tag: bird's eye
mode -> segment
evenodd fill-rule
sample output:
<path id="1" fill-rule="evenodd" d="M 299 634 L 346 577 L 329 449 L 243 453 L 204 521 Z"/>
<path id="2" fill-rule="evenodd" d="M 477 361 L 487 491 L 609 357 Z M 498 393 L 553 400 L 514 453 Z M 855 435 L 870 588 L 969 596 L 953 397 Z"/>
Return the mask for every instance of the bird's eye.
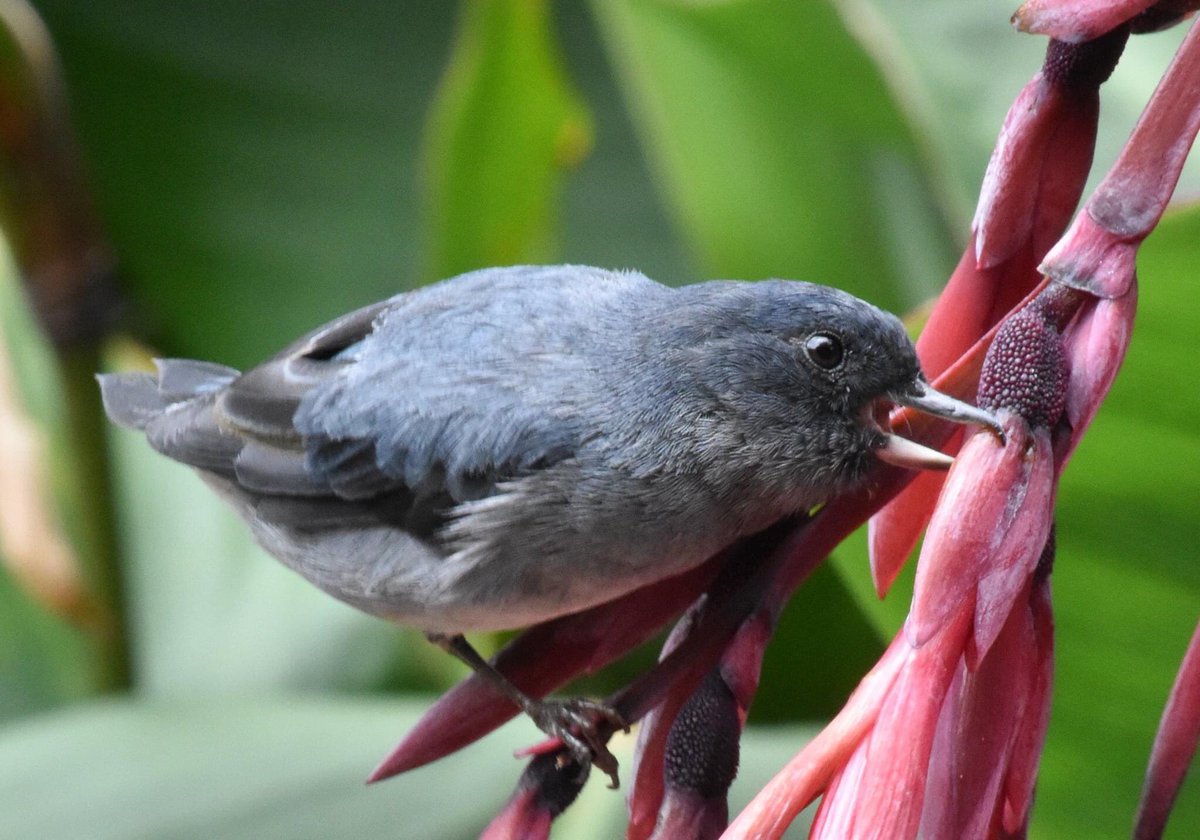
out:
<path id="1" fill-rule="evenodd" d="M 837 336 L 827 333 L 817 333 L 808 337 L 804 343 L 804 350 L 811 361 L 819 367 L 826 370 L 831 370 L 837 367 L 842 363 L 844 356 L 844 348 L 842 342 Z"/>

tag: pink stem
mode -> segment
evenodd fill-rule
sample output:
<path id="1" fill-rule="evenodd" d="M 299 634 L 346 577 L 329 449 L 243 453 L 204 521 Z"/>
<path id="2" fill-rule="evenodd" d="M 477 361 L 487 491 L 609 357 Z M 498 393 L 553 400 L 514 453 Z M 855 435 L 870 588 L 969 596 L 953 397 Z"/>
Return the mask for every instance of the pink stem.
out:
<path id="1" fill-rule="evenodd" d="M 1134 840 L 1153 840 L 1162 836 L 1166 822 L 1200 740 L 1200 624 L 1198 624 L 1182 663 L 1163 714 L 1152 752 L 1135 823 Z"/>
<path id="2" fill-rule="evenodd" d="M 1185 160 L 1200 127 L 1200 26 L 1193 25 L 1149 102 L 1118 159 L 1086 205 L 1087 212 L 1102 226 L 1116 234 L 1131 238 L 1144 239 L 1158 222 L 1175 188 Z"/>

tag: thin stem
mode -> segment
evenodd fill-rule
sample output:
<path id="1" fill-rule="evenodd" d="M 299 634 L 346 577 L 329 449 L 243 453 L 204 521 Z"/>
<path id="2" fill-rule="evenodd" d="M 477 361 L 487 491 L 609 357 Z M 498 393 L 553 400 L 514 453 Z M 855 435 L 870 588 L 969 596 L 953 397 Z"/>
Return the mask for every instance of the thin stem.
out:
<path id="1" fill-rule="evenodd" d="M 103 410 L 94 376 L 99 367 L 99 354 L 93 345 L 57 349 L 66 411 L 66 425 L 73 450 L 71 454 L 75 515 L 72 530 L 84 575 L 96 607 L 91 639 L 96 649 L 93 685 L 100 691 L 119 691 L 130 687 L 132 680 L 128 621 L 123 576 L 115 532 L 110 469 Z"/>

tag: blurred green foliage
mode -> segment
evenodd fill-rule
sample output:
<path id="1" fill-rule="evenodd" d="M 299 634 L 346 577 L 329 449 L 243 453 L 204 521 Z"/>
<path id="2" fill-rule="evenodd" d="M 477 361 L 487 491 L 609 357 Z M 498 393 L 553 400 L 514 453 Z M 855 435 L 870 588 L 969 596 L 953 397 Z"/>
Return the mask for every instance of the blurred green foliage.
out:
<path id="1" fill-rule="evenodd" d="M 64 62 L 78 133 L 135 311 L 129 330 L 162 353 L 247 365 L 340 311 L 481 264 L 551 260 L 637 268 L 673 284 L 710 276 L 793 276 L 833 283 L 900 311 L 937 291 L 965 238 L 973 195 L 1005 108 L 1040 63 L 1041 41 L 1011 32 L 1006 5 L 805 0 L 693 3 L 668 0 L 505 0 L 320 3 L 313 0 L 163 4 L 39 0 Z M 263 555 L 192 474 L 156 456 L 133 434 L 110 432 L 135 684 L 129 697 L 87 701 L 92 671 L 79 633 L 41 610 L 0 569 L 0 837 L 316 837 L 373 832 L 428 837 L 470 837 L 508 793 L 520 767 L 505 754 L 531 734 L 519 725 L 434 767 L 364 792 L 358 782 L 424 705 L 400 694 L 440 689 L 461 670 L 421 640 L 329 600 Z M 1199 314 L 1192 290 L 1200 217 L 1194 209 L 1169 216 L 1143 249 L 1141 314 L 1127 365 L 1061 486 L 1056 590 L 1059 654 L 1055 705 L 1031 837 L 1125 837 L 1159 713 L 1200 605 L 1200 469 L 1192 327 Z M 801 720 L 831 714 L 898 626 L 908 602 L 903 580 L 882 605 L 872 595 L 862 539 L 854 537 L 795 599 L 769 654 L 752 722 Z M 0 312 L 28 410 L 64 453 L 51 352 L 31 327 L 10 270 L 0 271 Z M 1136 38 L 1107 90 L 1098 168 L 1110 161 L 1179 35 Z M 801 729 L 747 737 L 741 801 L 803 743 Z M 621 801 L 595 784 L 559 829 L 563 837 L 613 837 Z M 1200 824 L 1200 784 L 1184 790 L 1169 836 L 1192 837 Z M 114 366 L 145 361 L 127 339 L 108 347 Z M 600 691 L 631 672 L 628 665 L 588 685 Z M 71 483 L 71 462 L 58 458 L 55 482 Z"/>
<path id="2" fill-rule="evenodd" d="M 591 148 L 591 130 L 585 106 L 570 87 L 553 31 L 548 1 L 520 3 L 493 2 L 464 4 L 455 44 L 430 113 L 425 140 L 430 265 L 427 278 L 448 277 L 484 265 L 546 262 L 555 255 L 561 174 L 581 163 Z"/>

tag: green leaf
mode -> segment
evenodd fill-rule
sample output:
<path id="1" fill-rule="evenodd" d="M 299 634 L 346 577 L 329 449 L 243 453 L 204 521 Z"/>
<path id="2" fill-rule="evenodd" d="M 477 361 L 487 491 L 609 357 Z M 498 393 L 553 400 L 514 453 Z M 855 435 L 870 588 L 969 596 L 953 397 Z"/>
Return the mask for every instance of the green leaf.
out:
<path id="1" fill-rule="evenodd" d="M 508 256 L 644 268 L 654 276 L 679 279 L 686 254 L 672 235 L 653 191 L 584 5 L 555 3 L 554 18 L 566 46 L 561 59 L 543 9 L 533 4 L 492 5 L 475 54 L 502 72 L 496 79 L 456 76 L 439 89 L 450 55 L 465 56 L 468 44 L 454 40 L 459 3 L 359 4 L 332 9 L 322 0 L 258 0 L 254 3 L 146 4 L 133 0 L 36 0 L 61 52 L 76 123 L 100 206 L 133 299 L 134 326 L 162 352 L 243 366 L 260 360 L 322 321 L 428 280 L 435 240 L 454 235 L 477 256 L 503 223 L 495 213 L 523 213 L 510 232 L 526 243 Z M 604 118 L 597 128 L 596 151 L 569 180 L 560 176 L 585 149 L 591 126 L 565 79 L 564 64 Z M 462 174 L 474 169 L 504 187 L 485 196 L 491 217 L 470 204 Z M 444 176 L 444 209 L 453 209 L 455 228 L 429 233 L 435 211 L 422 194 Z M 438 119 L 436 142 L 424 134 L 433 109 Z M 532 124 L 511 126 L 501 106 Z M 536 74 L 527 84 L 513 75 L 524 68 Z M 552 249 L 561 223 L 562 253 Z M 453 257 L 459 245 L 436 245 Z"/>
<path id="2" fill-rule="evenodd" d="M 6 568 L 5 558 L 0 554 L 0 721 L 58 706 L 86 695 L 90 686 L 89 649 L 80 634 L 30 598 Z M 62 433 L 61 391 L 52 352 L 38 330 L 19 286 L 7 244 L 0 237 L 0 344 L 14 380 L 11 385 L 18 407 L 51 440 L 50 432 Z M 66 479 L 60 468 L 51 478 Z M 4 441 L 0 441 L 0 455 L 4 454 Z"/>
<path id="3" fill-rule="evenodd" d="M 417 702 L 283 698 L 253 701 L 105 702 L 11 726 L 0 733 L 0 836 L 20 840 L 62 837 L 114 838 L 151 837 L 160 840 L 194 838 L 305 838 L 399 836 L 432 840 L 475 837 L 511 793 L 524 763 L 511 757 L 514 750 L 540 737 L 528 722 L 512 724 L 477 745 L 405 776 L 368 787 L 362 781 L 395 739 L 414 723 L 424 706 Z M 792 728 L 746 733 L 740 776 L 731 795 L 737 809 L 812 735 L 808 729 Z M 555 836 L 578 838 L 609 838 L 620 835 L 624 821 L 624 797 L 604 787 L 602 776 L 595 773 L 580 798 L 560 821 Z M 625 768 L 631 767 L 632 737 L 619 736 L 614 747 Z M 789 836 L 802 836 L 799 825 Z"/>
<path id="4" fill-rule="evenodd" d="M 84 837 L 95 838 L 263 838 L 403 836 L 429 838 L 473 837 L 509 794 L 520 766 L 510 757 L 521 736 L 510 730 L 479 748 L 387 784 L 366 787 L 363 780 L 393 740 L 415 721 L 420 706 L 374 701 L 280 699 L 256 702 L 206 701 L 101 703 L 7 728 L 0 740 L 0 835 L 10 838 Z"/>
<path id="5" fill-rule="evenodd" d="M 19 588 L 6 569 L 0 555 L 0 725 L 10 719 L 45 711 L 85 697 L 89 693 L 91 672 L 86 658 L 89 651 L 75 631 L 31 601 L 26 593 Z"/>
<path id="6" fill-rule="evenodd" d="M 672 0 L 601 0 L 592 4 L 623 80 L 649 154 L 670 206 L 707 273 L 748 278 L 794 277 L 832 283 L 896 310 L 932 293 L 953 262 L 950 240 L 934 195 L 926 185 L 915 135 L 869 58 L 850 37 L 830 3 L 781 0 L 729 3 L 685 3 Z"/>
<path id="7" fill-rule="evenodd" d="M 453 53 L 429 120 L 426 150 L 430 205 L 431 280 L 490 265 L 546 261 L 555 254 L 559 184 L 563 170 L 575 166 L 587 153 L 592 142 L 589 120 L 583 105 L 568 85 L 551 29 L 549 4 L 543 0 L 473 0 L 465 3 Z"/>
<path id="8" fill-rule="evenodd" d="M 338 6 L 311 0 L 146 5 L 135 0 L 116 0 L 100 5 L 72 0 L 37 1 L 61 51 L 72 105 L 100 207 L 143 321 L 171 354 L 213 359 L 238 366 L 261 359 L 320 322 L 414 284 L 422 240 L 417 195 L 421 125 L 450 41 L 453 4 L 437 3 L 417 14 L 399 4 Z"/>

